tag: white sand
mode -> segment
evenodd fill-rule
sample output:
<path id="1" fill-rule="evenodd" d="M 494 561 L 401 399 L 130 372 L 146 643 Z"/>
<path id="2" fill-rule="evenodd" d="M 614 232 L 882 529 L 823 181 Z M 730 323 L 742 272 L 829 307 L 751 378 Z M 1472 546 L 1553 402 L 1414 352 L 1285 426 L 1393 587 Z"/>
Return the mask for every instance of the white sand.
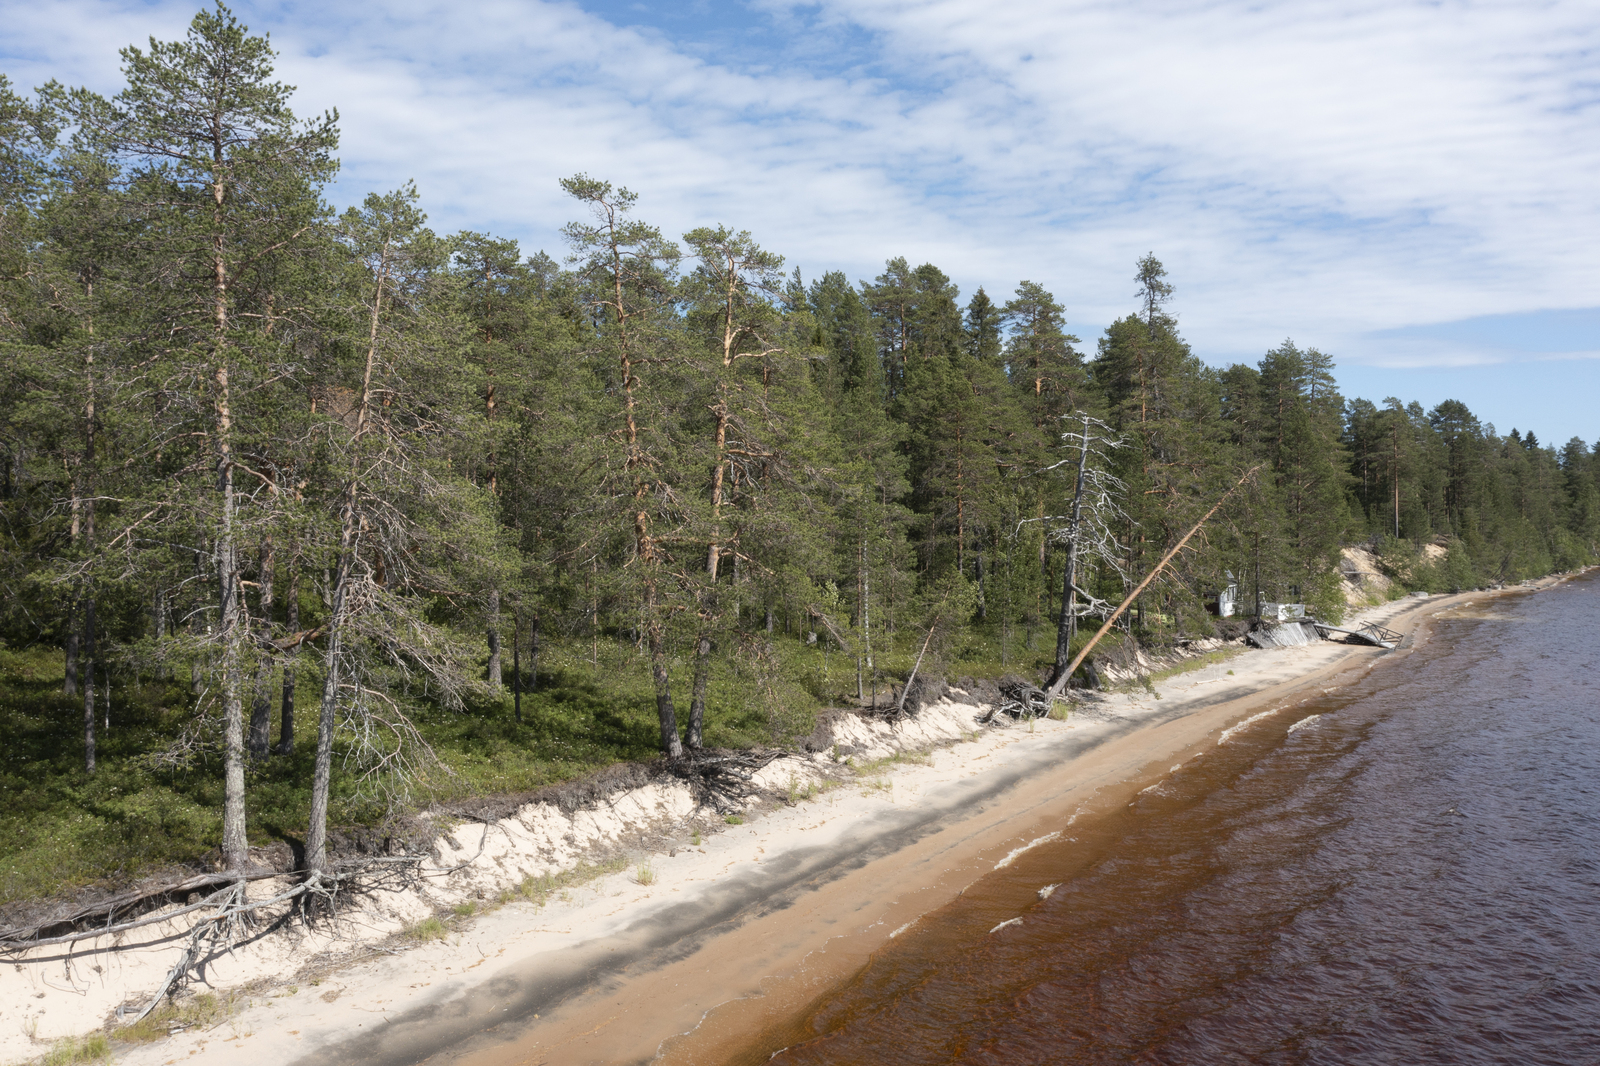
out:
<path id="1" fill-rule="evenodd" d="M 1171 761 L 1323 691 L 1317 685 L 1386 653 L 1324 642 L 1301 648 L 1256 651 L 1170 679 L 1150 694 L 1110 696 L 1063 721 L 979 727 L 971 705 L 942 701 L 897 726 L 850 716 L 834 725 L 840 746 L 856 745 L 856 761 L 930 750 L 925 762 L 889 766 L 846 786 L 728 827 L 696 808 L 686 787 L 663 783 L 615 794 L 602 806 L 568 816 L 548 805 L 529 805 L 491 826 L 464 822 L 442 837 L 421 889 L 375 893 L 346 908 L 336 925 L 309 929 L 295 922 L 207 959 L 200 991 L 243 991 L 230 1018 L 217 1026 L 122 1050 L 117 1061 L 140 1066 L 184 1062 L 405 1062 L 453 1046 L 474 1062 L 636 1061 L 665 1046 L 668 1059 L 690 1060 L 672 1035 L 701 1028 L 705 1040 L 723 1039 L 753 1018 L 746 996 L 769 995 L 773 1011 L 829 979 L 976 879 L 1048 837 L 1040 832 L 1112 785 L 1157 781 Z M 141 1006 L 175 959 L 193 915 L 123 935 L 12 957 L 0 972 L 0 1061 L 23 1061 L 43 1053 L 54 1038 L 100 1028 L 120 1005 Z M 522 900 L 455 923 L 445 940 L 397 950 L 393 934 L 448 906 L 488 900 L 523 881 L 646 840 L 667 841 L 656 854 L 637 851 L 629 869 L 574 888 L 541 908 Z M 828 753 L 781 758 L 762 771 L 761 784 L 779 793 L 838 772 Z M 1471 596 L 1395 601 L 1357 617 L 1396 626 Z M 265 882 L 250 889 L 261 899 L 289 882 Z M 710 826 L 699 847 L 687 843 L 695 826 Z M 646 861 L 654 880 L 641 885 L 637 866 Z"/>

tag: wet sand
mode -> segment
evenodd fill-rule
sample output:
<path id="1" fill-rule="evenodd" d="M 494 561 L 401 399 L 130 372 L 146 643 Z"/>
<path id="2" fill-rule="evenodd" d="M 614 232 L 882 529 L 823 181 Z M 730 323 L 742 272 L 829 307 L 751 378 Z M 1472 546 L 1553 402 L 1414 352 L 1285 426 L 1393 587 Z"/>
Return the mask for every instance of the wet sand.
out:
<path id="1" fill-rule="evenodd" d="M 652 861 L 654 880 L 642 886 L 634 871 L 613 876 L 539 909 L 515 903 L 483 916 L 452 941 L 363 962 L 294 995 L 263 998 L 206 1038 L 181 1036 L 128 1054 L 129 1064 L 215 1059 L 338 1065 L 456 1063 L 477 1065 L 645 1062 L 719 1064 L 859 970 L 878 946 L 955 897 L 1015 851 L 1064 824 L 1115 809 L 1240 722 L 1324 695 L 1395 651 L 1327 643 L 1247 654 L 1170 679 L 1150 695 L 1114 695 L 1070 720 L 979 731 L 975 740 L 934 751 L 926 764 L 897 766 L 876 788 L 840 790 L 775 811 Z M 1481 594 L 1398 601 L 1360 614 L 1410 635 L 1427 615 Z"/>

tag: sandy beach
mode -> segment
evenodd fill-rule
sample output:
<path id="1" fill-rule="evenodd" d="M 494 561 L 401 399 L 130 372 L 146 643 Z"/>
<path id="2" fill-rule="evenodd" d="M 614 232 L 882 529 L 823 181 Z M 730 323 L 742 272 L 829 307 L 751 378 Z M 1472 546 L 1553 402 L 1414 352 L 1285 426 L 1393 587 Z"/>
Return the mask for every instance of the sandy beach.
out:
<path id="1" fill-rule="evenodd" d="M 615 796 L 600 809 L 565 817 L 526 810 L 503 826 L 467 823 L 451 829 L 425 890 L 359 910 L 335 930 L 274 932 L 207 962 L 212 987 L 240 993 L 226 1019 L 124 1050 L 116 1061 L 140 1066 L 209 1061 L 364 1066 L 368 1064 L 717 1063 L 858 970 L 874 951 L 1039 839 L 1114 807 L 1235 731 L 1326 693 L 1426 638 L 1426 619 L 1440 611 L 1513 591 L 1401 599 L 1355 615 L 1407 634 L 1397 651 L 1326 642 L 1242 654 L 1168 679 L 1149 691 L 1104 696 L 1064 720 L 982 727 L 971 704 L 945 700 L 898 727 L 853 718 L 837 727 L 859 764 L 900 754 L 845 786 L 818 791 L 837 757 L 827 752 L 778 760 L 762 772 L 764 786 L 807 798 L 752 811 L 744 824 L 729 824 L 658 785 Z M 148 996 L 175 954 L 176 923 L 134 944 L 94 943 L 15 959 L 0 980 L 0 1061 L 40 1055 L 52 1036 L 95 1029 L 117 1005 Z M 452 924 L 445 938 L 407 947 L 392 934 L 439 908 L 485 899 L 537 869 L 574 863 L 590 846 L 647 841 L 627 869 L 577 885 L 539 906 L 521 898 Z"/>

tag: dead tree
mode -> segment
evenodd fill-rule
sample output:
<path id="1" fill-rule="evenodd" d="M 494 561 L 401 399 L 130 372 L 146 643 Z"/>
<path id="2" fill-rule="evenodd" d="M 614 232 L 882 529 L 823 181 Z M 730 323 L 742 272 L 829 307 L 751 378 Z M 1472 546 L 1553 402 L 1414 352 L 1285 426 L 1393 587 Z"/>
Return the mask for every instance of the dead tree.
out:
<path id="1" fill-rule="evenodd" d="M 1073 430 L 1063 434 L 1063 439 L 1077 454 L 1046 468 L 1046 473 L 1071 469 L 1075 480 L 1071 506 L 1067 515 L 1048 515 L 1023 522 L 1038 521 L 1044 525 L 1047 540 L 1063 544 L 1067 552 L 1063 571 L 1054 668 L 1051 683 L 1058 681 L 1072 657 L 1071 647 L 1080 615 L 1105 616 L 1111 605 L 1083 589 L 1081 576 L 1090 564 L 1107 568 L 1127 583 L 1126 550 L 1114 531 L 1129 520 L 1118 501 L 1126 495 L 1126 485 L 1108 470 L 1110 453 L 1126 445 L 1123 439 L 1112 434 L 1109 425 L 1080 411 L 1072 417 Z"/>
<path id="2" fill-rule="evenodd" d="M 1188 542 L 1237 490 L 1261 468 L 1257 465 L 1249 469 L 1187 533 L 1173 546 L 1106 620 L 1100 629 L 1063 671 L 1054 679 L 1046 691 L 1052 696 L 1058 695 L 1064 689 L 1069 678 L 1098 642 L 1141 593 L 1179 553 Z"/>

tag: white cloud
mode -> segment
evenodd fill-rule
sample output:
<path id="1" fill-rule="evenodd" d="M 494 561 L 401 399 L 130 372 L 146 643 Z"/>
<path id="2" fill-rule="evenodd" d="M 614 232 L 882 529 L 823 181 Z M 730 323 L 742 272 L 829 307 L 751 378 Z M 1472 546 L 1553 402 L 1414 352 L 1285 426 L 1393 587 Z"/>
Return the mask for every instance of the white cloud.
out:
<path id="1" fill-rule="evenodd" d="M 569 2 L 237 7 L 254 30 L 270 29 L 303 113 L 338 106 L 344 128 L 342 202 L 416 178 L 437 225 L 492 230 L 559 253 L 558 227 L 574 214 L 555 181 L 580 169 L 639 191 L 642 215 L 674 233 L 708 221 L 744 227 L 811 273 L 835 266 L 870 277 L 890 254 L 936 262 L 970 291 L 981 283 L 999 297 L 1025 277 L 1049 285 L 1090 331 L 1131 305 L 1133 259 L 1153 249 L 1170 267 L 1184 328 L 1202 353 L 1249 356 L 1285 336 L 1368 361 L 1430 359 L 1425 345 L 1387 351 L 1378 330 L 1500 312 L 1591 305 L 1600 251 L 1600 206 L 1591 189 L 1600 164 L 1593 7 L 1583 3 L 1136 2 L 983 5 L 969 0 L 825 0 L 819 5 L 766 1 L 792 35 L 780 50 L 749 53 L 613 25 Z M 42 8 L 0 0 L 7 36 L 0 67 L 25 86 L 52 76 L 114 90 L 118 45 L 180 34 L 192 7 L 67 0 Z"/>

